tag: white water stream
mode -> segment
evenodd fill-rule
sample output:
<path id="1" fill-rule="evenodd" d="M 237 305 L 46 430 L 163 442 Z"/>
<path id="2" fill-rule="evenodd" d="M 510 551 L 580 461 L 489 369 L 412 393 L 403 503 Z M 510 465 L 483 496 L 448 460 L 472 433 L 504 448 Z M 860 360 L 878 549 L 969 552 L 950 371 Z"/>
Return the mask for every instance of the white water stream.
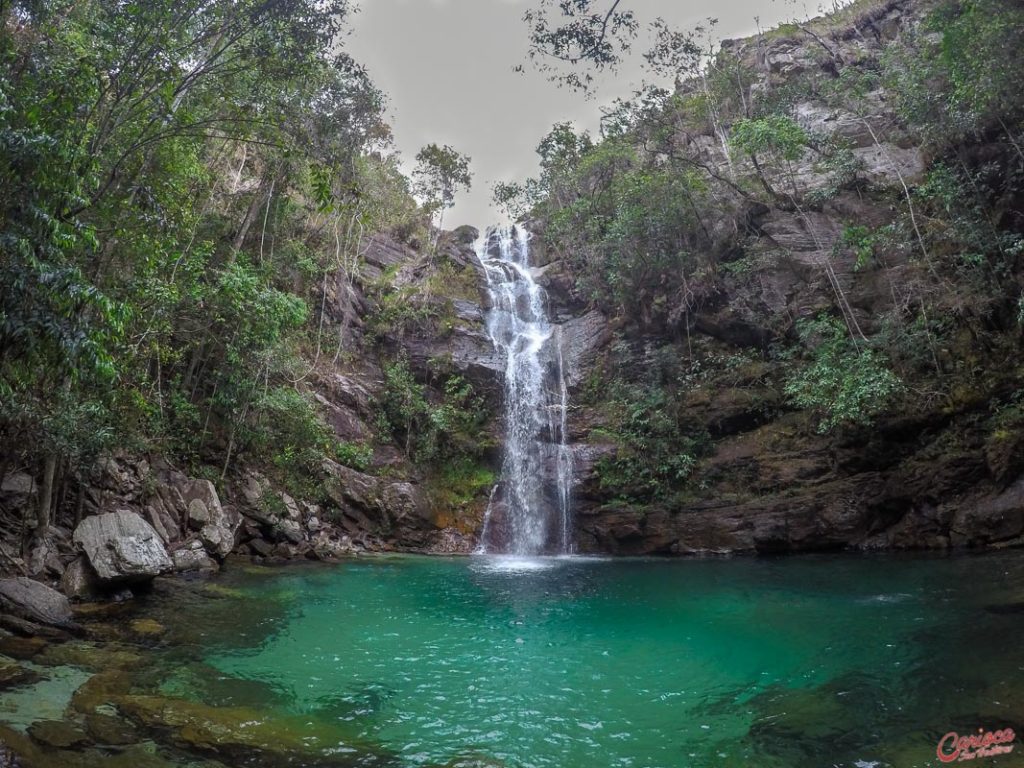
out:
<path id="1" fill-rule="evenodd" d="M 505 443 L 501 478 L 489 503 L 481 536 L 481 552 L 523 555 L 571 553 L 571 499 L 572 459 L 567 436 L 568 394 L 564 372 L 560 327 L 549 322 L 544 289 L 535 281 L 529 261 L 529 233 L 520 226 L 488 229 L 476 243 L 476 253 L 486 275 L 491 304 L 487 320 L 488 333 L 505 362 L 504 401 Z"/>

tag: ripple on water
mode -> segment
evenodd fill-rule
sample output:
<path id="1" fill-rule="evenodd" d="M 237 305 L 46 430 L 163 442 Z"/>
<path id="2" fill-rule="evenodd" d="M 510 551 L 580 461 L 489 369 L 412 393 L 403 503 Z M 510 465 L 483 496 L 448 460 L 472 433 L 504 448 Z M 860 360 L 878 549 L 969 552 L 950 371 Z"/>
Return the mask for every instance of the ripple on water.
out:
<path id="1" fill-rule="evenodd" d="M 473 561 L 473 570 L 487 572 L 510 573 L 524 573 L 549 570 L 556 567 L 560 564 L 558 558 L 550 557 L 529 557 L 510 555 L 485 555 Z"/>

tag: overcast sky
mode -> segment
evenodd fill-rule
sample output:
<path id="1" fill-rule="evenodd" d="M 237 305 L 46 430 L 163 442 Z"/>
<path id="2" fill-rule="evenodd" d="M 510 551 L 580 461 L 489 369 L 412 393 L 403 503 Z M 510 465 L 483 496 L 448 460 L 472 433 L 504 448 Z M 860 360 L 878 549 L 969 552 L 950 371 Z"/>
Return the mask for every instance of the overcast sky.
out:
<path id="1" fill-rule="evenodd" d="M 357 60 L 366 65 L 376 85 L 389 95 L 389 115 L 397 145 L 408 168 L 419 148 L 428 143 L 449 144 L 472 158 L 473 190 L 456 198 L 456 207 L 445 215 L 446 230 L 467 223 L 481 228 L 501 218 L 490 205 L 491 189 L 495 181 L 522 179 L 537 172 L 535 146 L 555 122 L 568 120 L 596 134 L 602 105 L 627 94 L 645 77 L 638 56 L 644 50 L 643 31 L 634 45 L 634 55 L 612 80 L 603 80 L 593 100 L 559 87 L 526 65 L 522 74 L 512 68 L 524 62 L 529 36 L 521 15 L 537 0 L 359 0 L 360 11 L 352 17 L 353 31 L 345 46 Z M 746 36 L 756 32 L 758 18 L 763 29 L 794 18 L 819 14 L 818 0 L 626 0 L 643 26 L 659 15 L 678 27 L 689 28 L 711 17 L 717 18 L 716 39 Z"/>

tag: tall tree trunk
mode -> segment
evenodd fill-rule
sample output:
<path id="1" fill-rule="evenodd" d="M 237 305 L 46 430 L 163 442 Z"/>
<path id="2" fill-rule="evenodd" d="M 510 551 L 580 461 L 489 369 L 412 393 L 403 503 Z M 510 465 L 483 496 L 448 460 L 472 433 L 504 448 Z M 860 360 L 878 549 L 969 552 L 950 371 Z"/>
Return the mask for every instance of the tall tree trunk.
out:
<path id="1" fill-rule="evenodd" d="M 35 535 L 40 538 L 46 534 L 50 524 L 54 481 L 58 460 L 57 453 L 52 452 L 45 455 L 43 473 L 38 502 Z"/>

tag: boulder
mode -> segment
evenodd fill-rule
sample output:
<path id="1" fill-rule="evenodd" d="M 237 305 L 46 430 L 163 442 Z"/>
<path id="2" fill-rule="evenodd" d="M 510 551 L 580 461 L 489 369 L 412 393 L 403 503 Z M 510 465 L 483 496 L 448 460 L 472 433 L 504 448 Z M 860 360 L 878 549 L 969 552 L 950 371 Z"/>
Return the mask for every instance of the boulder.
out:
<path id="1" fill-rule="evenodd" d="M 235 544 L 235 534 L 241 522 L 240 517 L 232 510 L 225 509 L 222 505 L 211 481 L 195 479 L 189 482 L 182 490 L 182 497 L 187 507 L 190 527 L 199 531 L 200 537 L 210 554 L 222 558 L 231 552 Z"/>
<path id="2" fill-rule="evenodd" d="M 15 472 L 4 476 L 0 488 L 3 493 L 22 496 L 27 496 L 32 494 L 35 489 L 35 482 L 32 476 L 23 472 Z"/>
<path id="3" fill-rule="evenodd" d="M 282 519 L 274 526 L 274 531 L 282 538 L 295 544 L 300 544 L 304 539 L 303 531 L 298 521 L 291 519 Z"/>
<path id="4" fill-rule="evenodd" d="M 157 532 L 139 515 L 129 509 L 85 518 L 75 530 L 73 537 L 75 543 L 81 547 L 100 580 L 109 583 L 141 581 L 147 580 L 172 569 L 173 564 Z"/>
<path id="5" fill-rule="evenodd" d="M 249 547 L 254 554 L 263 557 L 267 557 L 271 555 L 274 547 L 271 543 L 261 538 L 255 538 L 248 543 Z"/>
<path id="6" fill-rule="evenodd" d="M 68 628 L 73 627 L 71 606 L 67 598 L 59 592 L 37 581 L 23 577 L 0 579 L 0 606 L 3 612 L 28 621 L 53 626 Z"/>
<path id="7" fill-rule="evenodd" d="M 322 560 L 336 559 L 356 553 L 358 549 L 354 546 L 349 536 L 326 530 L 320 530 L 312 542 L 312 551 L 315 557 Z"/>
<path id="8" fill-rule="evenodd" d="M 194 540 L 190 545 L 176 550 L 171 554 L 175 571 L 216 570 L 218 566 L 205 550 L 202 543 Z"/>
<path id="9" fill-rule="evenodd" d="M 63 720 L 36 721 L 28 729 L 29 735 L 37 742 L 43 745 L 60 749 L 65 749 L 82 745 L 89 742 L 87 734 L 78 726 Z"/>
<path id="10" fill-rule="evenodd" d="M 60 582 L 60 588 L 64 595 L 71 599 L 83 599 L 95 596 L 99 588 L 99 581 L 98 577 L 85 556 L 79 556 L 66 568 Z"/>

